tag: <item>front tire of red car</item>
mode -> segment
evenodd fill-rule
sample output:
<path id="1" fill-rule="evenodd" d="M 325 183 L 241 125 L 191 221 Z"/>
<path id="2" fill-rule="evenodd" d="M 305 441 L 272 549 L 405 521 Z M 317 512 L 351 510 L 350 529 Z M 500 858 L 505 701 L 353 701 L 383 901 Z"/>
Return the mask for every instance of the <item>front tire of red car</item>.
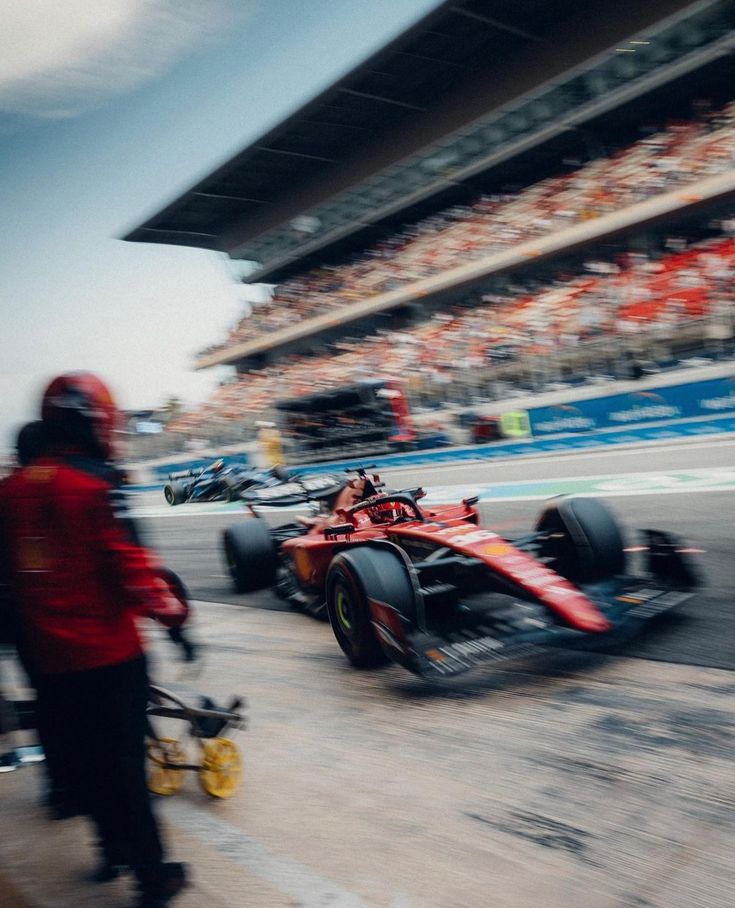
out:
<path id="1" fill-rule="evenodd" d="M 625 544 L 619 524 L 607 506 L 597 499 L 589 498 L 559 497 L 548 502 L 537 523 L 536 530 L 543 535 L 542 554 L 550 559 L 550 567 L 574 583 L 589 583 L 610 578 L 625 572 Z"/>
<path id="2" fill-rule="evenodd" d="M 330 566 L 327 578 L 327 608 L 329 618 L 336 640 L 352 665 L 357 668 L 373 668 L 385 664 L 388 660 L 373 629 L 363 578 L 357 566 L 349 555 L 341 554 L 336 557 Z"/>
<path id="3" fill-rule="evenodd" d="M 392 552 L 366 547 L 356 547 L 336 555 L 330 566 L 326 582 L 326 598 L 329 620 L 338 643 L 352 665 L 358 668 L 371 668 L 380 666 L 389 661 L 372 624 L 369 603 L 370 597 L 394 606 L 410 620 L 415 608 L 413 591 L 405 568 Z"/>

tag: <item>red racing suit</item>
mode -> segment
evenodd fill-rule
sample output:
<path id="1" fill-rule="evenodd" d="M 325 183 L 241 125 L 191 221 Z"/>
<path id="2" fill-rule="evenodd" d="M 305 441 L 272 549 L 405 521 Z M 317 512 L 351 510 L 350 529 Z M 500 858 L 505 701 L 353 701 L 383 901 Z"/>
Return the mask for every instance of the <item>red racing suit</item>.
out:
<path id="1" fill-rule="evenodd" d="M 186 619 L 186 607 L 174 597 L 156 573 L 158 564 L 151 552 L 141 545 L 118 482 L 118 471 L 98 461 L 78 456 L 41 458 L 0 482 L 0 585 L 9 590 L 33 667 L 43 675 L 87 670 L 129 662 L 144 652 L 137 620 L 148 615 L 173 628 Z"/>

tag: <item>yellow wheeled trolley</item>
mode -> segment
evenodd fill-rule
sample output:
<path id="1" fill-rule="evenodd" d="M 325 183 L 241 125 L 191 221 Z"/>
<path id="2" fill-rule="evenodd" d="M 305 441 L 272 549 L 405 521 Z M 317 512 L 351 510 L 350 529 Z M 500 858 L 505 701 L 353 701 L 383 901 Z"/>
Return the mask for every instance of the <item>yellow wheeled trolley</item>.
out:
<path id="1" fill-rule="evenodd" d="M 197 772 L 201 787 L 210 796 L 221 799 L 233 797 L 240 785 L 243 771 L 241 754 L 235 742 L 223 735 L 231 729 L 243 729 L 247 723 L 241 711 L 245 705 L 241 698 L 235 698 L 228 707 L 219 707 L 208 698 L 202 697 L 198 706 L 192 706 L 170 691 L 151 684 L 149 698 L 147 755 L 149 763 L 148 787 L 154 794 L 166 796 L 173 795 L 183 786 L 185 770 Z M 200 762 L 189 762 L 186 745 L 177 738 L 158 736 L 151 720 L 155 717 L 178 719 L 187 723 L 188 736 L 199 752 Z"/>

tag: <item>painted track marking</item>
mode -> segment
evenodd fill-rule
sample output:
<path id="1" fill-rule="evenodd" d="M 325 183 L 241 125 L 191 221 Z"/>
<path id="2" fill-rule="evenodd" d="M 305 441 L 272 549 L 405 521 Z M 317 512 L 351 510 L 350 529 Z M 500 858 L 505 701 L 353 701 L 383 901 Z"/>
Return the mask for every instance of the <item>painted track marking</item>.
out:
<path id="1" fill-rule="evenodd" d="M 735 491 L 735 469 L 720 467 L 698 469 L 604 474 L 589 476 L 560 477 L 546 480 L 506 481 L 496 483 L 450 484 L 430 487 L 425 502 L 437 504 L 450 502 L 476 495 L 483 501 L 544 500 L 559 494 L 572 494 L 582 496 L 626 497 L 631 496 Z M 229 514 L 236 515 L 246 513 L 239 503 L 223 503 L 204 505 L 184 505 L 174 508 L 164 504 L 132 506 L 135 515 L 141 517 L 196 517 Z M 289 512 L 304 508 L 261 508 L 265 512 Z"/>
<path id="2" fill-rule="evenodd" d="M 181 802 L 172 801 L 165 805 L 165 815 L 188 833 L 196 835 L 226 859 L 245 868 L 277 890 L 295 900 L 294 904 L 309 908 L 371 908 L 372 904 L 303 864 L 272 852 L 263 844 L 237 827 L 207 812 Z"/>

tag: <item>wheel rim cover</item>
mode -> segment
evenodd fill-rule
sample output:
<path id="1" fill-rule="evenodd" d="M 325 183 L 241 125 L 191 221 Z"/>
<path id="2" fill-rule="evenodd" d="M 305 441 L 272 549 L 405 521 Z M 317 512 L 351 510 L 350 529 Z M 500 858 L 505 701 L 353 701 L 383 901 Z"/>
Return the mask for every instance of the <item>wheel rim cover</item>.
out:
<path id="1" fill-rule="evenodd" d="M 343 589 L 339 588 L 336 597 L 336 611 L 341 625 L 348 631 L 352 631 L 352 623 L 350 620 L 351 604 L 348 596 Z"/>

